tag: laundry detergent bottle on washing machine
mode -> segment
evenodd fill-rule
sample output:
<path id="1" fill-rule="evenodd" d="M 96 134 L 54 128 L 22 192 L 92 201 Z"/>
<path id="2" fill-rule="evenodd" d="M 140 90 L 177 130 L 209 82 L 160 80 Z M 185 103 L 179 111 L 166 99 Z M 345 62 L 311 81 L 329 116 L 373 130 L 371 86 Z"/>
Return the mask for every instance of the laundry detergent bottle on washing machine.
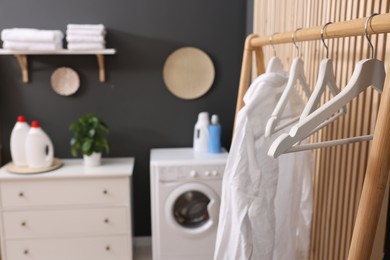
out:
<path id="1" fill-rule="evenodd" d="M 32 121 L 31 126 L 26 138 L 26 142 L 25 146 L 27 162 L 28 167 L 33 168 L 43 168 L 51 166 L 53 162 L 54 152 L 53 145 L 48 135 L 42 130 L 38 121 Z"/>
<path id="2" fill-rule="evenodd" d="M 218 115 L 213 114 L 211 118 L 211 123 L 209 126 L 209 135 L 208 152 L 211 153 L 220 153 L 221 151 L 221 125 L 219 124 Z"/>
<path id="3" fill-rule="evenodd" d="M 15 166 L 22 167 L 27 166 L 27 162 L 25 150 L 25 143 L 27 135 L 30 129 L 30 128 L 24 116 L 18 116 L 14 127 L 11 133 L 10 140 L 10 149 L 12 161 Z"/>
<path id="4" fill-rule="evenodd" d="M 198 119 L 195 125 L 194 129 L 193 148 L 195 152 L 207 152 L 208 150 L 209 134 L 208 126 L 209 128 L 209 116 L 208 112 L 202 112 L 198 114 Z"/>

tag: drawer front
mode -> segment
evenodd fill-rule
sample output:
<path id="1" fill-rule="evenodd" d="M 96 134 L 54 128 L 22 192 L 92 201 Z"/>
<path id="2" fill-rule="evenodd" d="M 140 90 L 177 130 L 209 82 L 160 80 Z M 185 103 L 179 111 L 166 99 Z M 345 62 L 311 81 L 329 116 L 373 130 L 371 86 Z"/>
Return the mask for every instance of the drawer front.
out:
<path id="1" fill-rule="evenodd" d="M 6 241 L 6 260 L 87 260 L 128 260 L 132 259 L 132 251 L 130 238 L 126 236 L 118 236 L 114 237 L 92 237 L 68 239 L 21 240 Z"/>
<path id="2" fill-rule="evenodd" d="M 52 236 L 90 235 L 101 234 L 130 234 L 129 208 L 124 207 L 120 208 L 107 208 L 60 210 L 19 211 L 3 212 L 4 234 L 6 239 L 13 238 L 26 238 Z"/>
<path id="3" fill-rule="evenodd" d="M 129 204 L 129 179 L 126 177 L 119 178 L 81 179 L 31 180 L 27 181 L 5 181 L 0 183 L 1 193 L 1 202 L 4 207 L 35 206 L 44 206 L 51 205 L 55 206 L 62 205 L 109 204 Z"/>

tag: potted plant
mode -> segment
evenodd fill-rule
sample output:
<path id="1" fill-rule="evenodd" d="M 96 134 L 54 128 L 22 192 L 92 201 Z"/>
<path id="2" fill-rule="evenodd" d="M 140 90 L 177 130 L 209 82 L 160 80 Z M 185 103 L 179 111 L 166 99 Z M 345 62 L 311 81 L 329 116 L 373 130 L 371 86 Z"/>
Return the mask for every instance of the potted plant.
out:
<path id="1" fill-rule="evenodd" d="M 101 164 L 101 155 L 104 149 L 108 154 L 109 150 L 109 145 L 106 137 L 109 133 L 109 129 L 105 122 L 103 122 L 100 118 L 93 114 L 86 114 L 70 124 L 69 129 L 73 134 L 70 143 L 71 149 L 71 153 L 74 157 L 78 156 L 79 149 L 84 158 L 84 165 L 89 166 L 96 166 Z"/>

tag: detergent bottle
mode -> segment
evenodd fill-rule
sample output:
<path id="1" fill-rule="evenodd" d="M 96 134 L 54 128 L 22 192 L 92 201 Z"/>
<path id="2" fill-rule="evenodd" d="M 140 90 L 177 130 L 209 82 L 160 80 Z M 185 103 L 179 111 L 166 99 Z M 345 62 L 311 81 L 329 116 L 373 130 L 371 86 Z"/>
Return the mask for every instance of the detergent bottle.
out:
<path id="1" fill-rule="evenodd" d="M 18 116 L 14 127 L 11 133 L 10 140 L 10 149 L 12 161 L 13 161 L 14 165 L 19 167 L 23 167 L 27 166 L 27 162 L 25 150 L 25 144 L 26 138 L 30 128 L 24 116 Z"/>
<path id="2" fill-rule="evenodd" d="M 31 126 L 26 138 L 26 142 L 25 147 L 27 162 L 28 167 L 33 168 L 43 168 L 51 166 L 53 162 L 54 156 L 54 152 L 53 145 L 48 135 L 42 130 L 38 121 L 32 121 Z"/>
<path id="3" fill-rule="evenodd" d="M 208 150 L 209 134 L 208 128 L 209 124 L 209 116 L 208 112 L 202 112 L 198 114 L 198 119 L 195 125 L 194 129 L 193 148 L 195 152 L 207 152 Z"/>
<path id="4" fill-rule="evenodd" d="M 213 114 L 211 118 L 211 123 L 209 126 L 209 135 L 208 152 L 211 153 L 220 153 L 221 151 L 221 126 L 219 123 L 218 115 Z"/>

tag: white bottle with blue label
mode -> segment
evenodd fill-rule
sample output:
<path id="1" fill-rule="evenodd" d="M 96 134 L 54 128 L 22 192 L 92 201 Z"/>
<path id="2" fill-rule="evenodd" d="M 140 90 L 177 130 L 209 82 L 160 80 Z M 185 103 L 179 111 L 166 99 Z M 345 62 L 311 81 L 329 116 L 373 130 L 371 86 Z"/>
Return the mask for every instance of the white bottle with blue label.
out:
<path id="1" fill-rule="evenodd" d="M 209 135 L 208 152 L 211 153 L 221 153 L 221 126 L 219 123 L 218 116 L 214 114 L 211 118 L 211 123 L 209 126 Z"/>
<path id="2" fill-rule="evenodd" d="M 209 116 L 208 112 L 202 112 L 198 114 L 198 119 L 195 125 L 194 129 L 193 148 L 195 152 L 207 152 L 208 150 L 209 134 L 208 128 L 209 124 Z"/>

